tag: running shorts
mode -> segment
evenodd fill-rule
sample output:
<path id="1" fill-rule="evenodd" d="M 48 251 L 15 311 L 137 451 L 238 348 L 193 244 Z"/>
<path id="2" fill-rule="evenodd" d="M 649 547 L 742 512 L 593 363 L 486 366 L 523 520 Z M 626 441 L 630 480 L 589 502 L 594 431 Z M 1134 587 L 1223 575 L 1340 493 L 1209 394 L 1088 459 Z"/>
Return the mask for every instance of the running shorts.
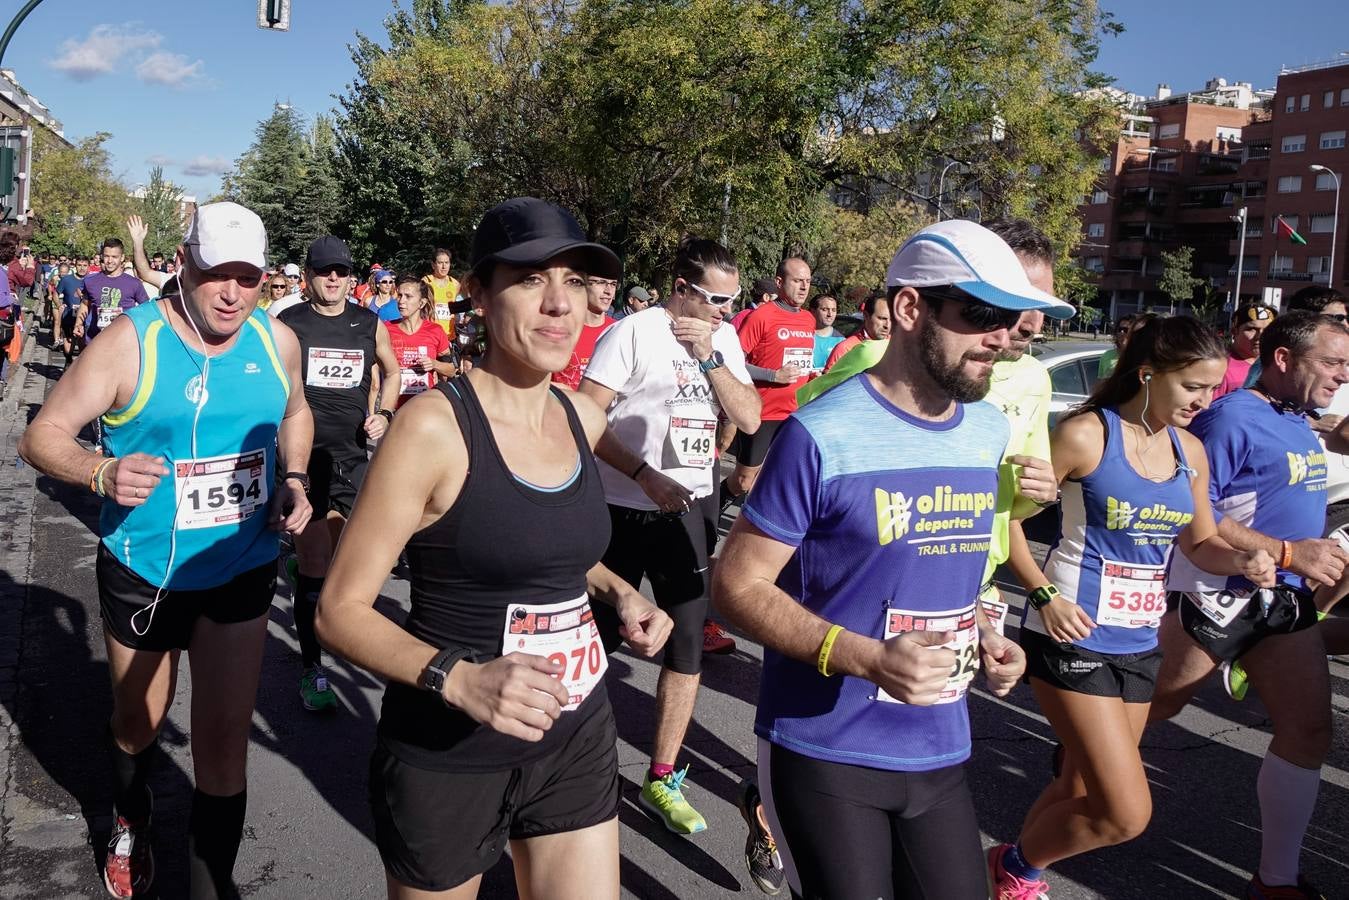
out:
<path id="1" fill-rule="evenodd" d="M 311 483 L 309 498 L 316 518 L 323 518 L 330 510 L 348 518 L 367 469 L 368 457 L 364 447 L 351 446 L 346 448 L 336 449 L 313 447 L 308 465 L 308 472 Z"/>
<path id="2" fill-rule="evenodd" d="M 1294 633 L 1314 626 L 1318 622 L 1317 610 L 1310 592 L 1279 583 L 1275 588 L 1255 590 L 1248 599 L 1231 592 L 1199 594 L 1172 592 L 1168 599 L 1177 608 L 1182 626 L 1188 635 L 1212 656 L 1220 661 L 1234 662 L 1267 637 Z"/>
<path id="3" fill-rule="evenodd" d="M 1117 654 L 1100 653 L 1069 643 L 1060 643 L 1045 635 L 1024 627 L 1020 633 L 1020 642 L 1027 655 L 1026 679 L 1036 678 L 1058 689 L 1093 696 L 1121 698 L 1125 703 L 1150 703 L 1153 697 L 1162 657 L 1159 647 L 1139 653 Z"/>
<path id="4" fill-rule="evenodd" d="M 771 444 L 784 420 L 762 421 L 757 431 L 750 433 L 738 431 L 730 447 L 730 452 L 735 458 L 738 464 L 750 467 L 758 467 L 762 465 Z"/>

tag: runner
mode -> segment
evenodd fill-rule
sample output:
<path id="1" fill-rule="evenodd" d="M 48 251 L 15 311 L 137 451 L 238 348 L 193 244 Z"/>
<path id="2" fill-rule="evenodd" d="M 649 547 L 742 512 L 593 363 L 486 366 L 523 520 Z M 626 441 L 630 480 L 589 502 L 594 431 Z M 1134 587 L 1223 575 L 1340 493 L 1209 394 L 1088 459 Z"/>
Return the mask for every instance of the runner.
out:
<path id="1" fill-rule="evenodd" d="M 705 617 L 708 610 L 708 530 L 716 534 L 715 462 L 714 443 L 718 415 L 723 411 L 732 424 L 752 432 L 758 425 L 759 405 L 735 332 L 722 318 L 740 293 L 738 265 L 733 254 L 715 241 L 687 236 L 680 242 L 672 265 L 673 287 L 667 306 L 629 315 L 610 328 L 589 363 L 580 390 L 608 412 L 608 430 L 596 449 L 613 533 L 602 562 L 635 589 L 648 577 L 656 603 L 674 619 L 674 633 L 665 653 L 656 693 L 656 723 L 649 766 L 639 801 L 671 831 L 688 835 L 706 829 L 706 821 L 686 800 L 682 788 L 688 767 L 676 772 L 676 761 L 695 707 L 700 678 Z M 619 621 L 614 611 L 601 607 L 595 616 L 608 651 L 619 645 Z"/>
<path id="2" fill-rule="evenodd" d="M 777 298 L 780 289 L 776 278 L 766 277 L 755 281 L 747 298 L 745 308 L 735 314 L 730 320 L 732 325 L 738 332 L 743 322 L 751 312 L 766 303 L 770 303 Z"/>
<path id="3" fill-rule="evenodd" d="M 1263 551 L 1239 552 L 1218 535 L 1208 495 L 1208 466 L 1199 440 L 1182 429 L 1207 405 L 1223 377 L 1225 352 L 1216 335 L 1192 318 L 1157 319 L 1132 335 L 1112 375 L 1055 427 L 1051 447 L 1055 476 L 1063 486 L 1062 523 L 1041 573 L 1030 558 L 1013 556 L 1013 571 L 1029 591 L 1020 626 L 1029 679 L 1037 701 L 1065 748 L 1054 779 L 1030 809 L 1017 842 L 990 848 L 989 867 L 997 900 L 1034 900 L 1047 895 L 1042 870 L 1063 859 L 1133 839 L 1144 831 L 1151 815 L 1150 788 L 1138 748 L 1160 662 L 1156 630 L 1165 608 L 1164 580 L 1173 545 L 1207 571 L 1244 575 L 1266 586 L 1274 584 L 1274 560 Z"/>
<path id="4" fill-rule="evenodd" d="M 284 275 L 277 274 L 268 277 L 265 304 L 261 299 L 259 304 L 261 308 L 269 310 L 272 305 L 282 299 L 289 290 L 289 285 Z"/>
<path id="5" fill-rule="evenodd" d="M 639 285 L 633 285 L 626 293 L 625 298 L 627 314 L 640 312 L 648 308 L 652 305 L 650 293 L 644 288 Z"/>
<path id="6" fill-rule="evenodd" d="M 863 300 L 861 310 L 863 317 L 862 327 L 851 336 L 838 343 L 830 353 L 823 367 L 823 371 L 827 372 L 853 348 L 865 341 L 887 342 L 890 332 L 890 321 L 889 304 L 884 294 L 871 294 Z"/>
<path id="7" fill-rule="evenodd" d="M 833 351 L 846 337 L 833 326 L 837 318 L 838 306 L 836 298 L 826 295 L 813 297 L 807 304 L 814 317 L 816 326 L 811 371 L 811 375 L 817 375 L 824 370 L 825 364 Z"/>
<path id="8" fill-rule="evenodd" d="M 646 657 L 659 652 L 671 627 L 668 617 L 598 562 L 609 536 L 600 477 L 591 450 L 605 429 L 604 413 L 586 398 L 550 385 L 549 374 L 569 364 L 587 307 L 585 276 L 617 277 L 619 261 L 607 248 L 589 243 L 571 214 L 540 200 L 517 197 L 487 212 L 475 235 L 468 290 L 494 337 L 486 357 L 468 376 L 442 382 L 404 407 L 375 459 L 320 604 L 319 628 L 332 650 L 388 680 L 370 778 L 376 837 L 392 898 L 424 897 L 428 891 L 464 899 L 476 895 L 482 873 L 495 864 L 509 843 L 520 893 L 526 897 L 615 899 L 619 896 L 618 777 L 615 727 L 603 676 L 608 663 L 592 619 L 587 593 L 617 608 L 629 643 Z M 412 610 L 403 629 L 372 606 L 405 542 L 412 582 Z"/>
<path id="9" fill-rule="evenodd" d="M 614 298 L 618 283 L 616 279 L 590 274 L 587 278 L 587 308 L 582 329 L 573 351 L 571 363 L 562 370 L 552 374 L 553 383 L 565 385 L 573 390 L 577 389 L 593 354 L 598 341 L 617 320 L 608 314 Z"/>
<path id="10" fill-rule="evenodd" d="M 453 377 L 457 372 L 446 334 L 430 316 L 434 305 L 432 292 L 429 285 L 413 276 L 407 274 L 398 280 L 396 302 L 401 318 L 386 324 L 394 355 L 400 365 L 400 386 L 397 404 L 399 408 L 412 397 L 434 387 L 439 378 Z"/>
<path id="11" fill-rule="evenodd" d="M 395 292 L 397 279 L 393 272 L 385 269 L 380 269 L 373 272 L 374 292 L 369 298 L 369 302 L 362 304 L 386 323 L 396 322 L 403 316 L 398 297 Z M 448 343 L 449 336 L 442 327 L 442 333 L 446 335 Z M 431 293 L 429 284 L 427 294 Z M 430 309 L 434 312 L 434 304 Z M 436 322 L 435 327 L 440 327 Z"/>
<path id="12" fill-rule="evenodd" d="M 976 602 L 993 522 L 999 462 L 1008 439 L 1008 422 L 992 405 L 976 402 L 987 393 L 996 354 L 1009 346 L 1009 329 L 1026 309 L 1051 309 L 1062 303 L 1031 285 L 1015 254 L 1002 239 L 976 223 L 958 220 L 928 226 L 900 247 L 887 272 L 893 325 L 887 352 L 876 369 L 847 381 L 787 419 L 725 545 L 714 578 L 714 600 L 730 619 L 766 645 L 756 730 L 760 738 L 759 783 L 794 894 L 811 897 L 987 898 L 980 839 L 962 764 L 971 751 L 965 693 L 982 659 L 994 694 L 1005 696 L 1025 669 L 1020 649 L 991 629 Z"/>
<path id="13" fill-rule="evenodd" d="M 293 615 L 301 652 L 302 669 L 299 691 L 304 708 L 311 711 L 335 710 L 338 700 L 321 668 L 321 649 L 314 633 L 315 609 L 332 554 L 367 468 L 367 440 L 379 440 L 392 418 L 400 388 L 399 368 L 388 333 L 374 313 L 347 301 L 353 267 L 347 244 L 332 235 L 318 237 L 308 248 L 305 266 L 307 301 L 284 311 L 277 317 L 294 331 L 301 347 L 304 392 L 314 415 L 314 440 L 308 468 L 314 512 L 313 522 L 295 537 L 296 561 L 286 565 L 293 584 Z M 375 410 L 370 410 L 372 371 L 378 365 L 382 379 Z"/>
<path id="14" fill-rule="evenodd" d="M 811 270 L 805 260 L 793 256 L 779 264 L 776 282 L 779 294 L 776 299 L 757 308 L 738 327 L 740 342 L 761 400 L 762 408 L 760 425 L 754 433 L 739 430 L 730 448 L 736 459 L 735 470 L 721 484 L 719 503 L 721 511 L 741 500 L 752 486 L 778 428 L 796 408 L 796 388 L 806 380 L 813 363 L 815 317 L 803 308 L 811 285 Z"/>
<path id="15" fill-rule="evenodd" d="M 53 326 L 53 346 L 61 345 L 68 367 L 71 361 L 73 332 L 79 304 L 79 285 L 87 271 L 87 263 L 80 259 L 73 272 L 70 262 L 59 263 L 54 290 L 57 310 Z"/>
<path id="16" fill-rule="evenodd" d="M 1105 379 L 1113 372 L 1124 349 L 1129 336 L 1134 329 L 1134 315 L 1125 315 L 1120 317 L 1115 326 L 1113 336 L 1114 346 L 1107 350 L 1098 360 L 1097 373 L 1098 379 Z"/>
<path id="17" fill-rule="evenodd" d="M 1232 392 L 1195 419 L 1190 430 L 1203 441 L 1212 476 L 1210 491 L 1221 537 L 1240 550 L 1264 550 L 1279 561 L 1280 584 L 1276 589 L 1256 592 L 1244 577 L 1211 577 L 1178 556 L 1166 581 L 1173 610 L 1164 617 L 1160 632 L 1163 660 L 1150 721 L 1169 719 L 1183 708 L 1197 688 L 1222 663 L 1241 662 L 1273 722 L 1273 736 L 1256 781 L 1263 837 L 1259 869 L 1246 890 L 1249 899 L 1321 897 L 1300 875 L 1298 855 L 1318 794 L 1321 768 L 1330 746 L 1331 726 L 1329 674 L 1315 606 L 1306 587 L 1337 582 L 1349 557 L 1334 539 L 1324 539 L 1327 465 L 1324 451 L 1302 413 L 1328 405 L 1337 388 L 1349 381 L 1349 329 L 1335 319 L 1302 310 L 1281 314 L 1261 335 L 1262 376 L 1254 388 Z"/>
<path id="18" fill-rule="evenodd" d="M 153 802 L 147 784 L 160 728 L 173 700 L 180 653 L 188 650 L 192 680 L 192 752 L 195 786 L 187 829 L 191 898 L 237 896 L 231 875 L 246 820 L 246 756 L 275 580 L 278 529 L 296 533 L 310 518 L 303 473 L 313 427 L 302 391 L 292 389 L 300 376 L 299 347 L 291 331 L 255 311 L 266 247 L 263 224 L 253 212 L 230 202 L 198 207 L 179 253 L 184 293 L 133 309 L 112 322 L 55 386 L 19 445 L 24 460 L 55 479 L 89 488 L 104 498 L 96 570 L 113 698 L 111 723 L 115 819 L 104 871 L 105 888 L 114 897 L 140 896 L 151 890 L 155 869 L 149 832 Z M 103 416 L 108 458 L 87 452 L 75 439 L 81 428 L 96 416 Z M 284 481 L 274 486 L 272 472 L 285 472 Z"/>
<path id="19" fill-rule="evenodd" d="M 448 338 L 453 342 L 456 335 L 456 326 L 455 313 L 452 308 L 460 293 L 460 284 L 450 273 L 452 258 L 449 249 L 439 248 L 433 252 L 432 272 L 422 279 L 431 287 L 433 294 L 434 310 L 433 319 L 445 332 Z"/>
<path id="20" fill-rule="evenodd" d="M 1253 363 L 1258 359 L 1261 332 L 1274 320 L 1276 313 L 1273 308 L 1259 303 L 1243 305 L 1233 317 L 1233 340 L 1229 355 L 1226 373 L 1221 384 L 1215 394 L 1215 399 L 1240 388 L 1244 385 Z"/>
<path id="21" fill-rule="evenodd" d="M 1283 306 L 1283 312 L 1306 311 L 1327 315 L 1343 323 L 1349 318 L 1349 298 L 1339 291 L 1329 286 L 1308 285 L 1292 295 Z M 1243 387 L 1250 388 L 1259 380 L 1262 368 L 1258 358 L 1251 366 Z M 1319 431 L 1317 420 L 1313 420 L 1313 429 Z"/>
<path id="22" fill-rule="evenodd" d="M 104 241 L 101 257 L 101 270 L 87 275 L 81 285 L 81 303 L 78 309 L 75 336 L 84 338 L 86 345 L 115 318 L 147 301 L 148 297 L 139 279 L 122 271 L 124 245 L 120 239 L 113 237 Z"/>

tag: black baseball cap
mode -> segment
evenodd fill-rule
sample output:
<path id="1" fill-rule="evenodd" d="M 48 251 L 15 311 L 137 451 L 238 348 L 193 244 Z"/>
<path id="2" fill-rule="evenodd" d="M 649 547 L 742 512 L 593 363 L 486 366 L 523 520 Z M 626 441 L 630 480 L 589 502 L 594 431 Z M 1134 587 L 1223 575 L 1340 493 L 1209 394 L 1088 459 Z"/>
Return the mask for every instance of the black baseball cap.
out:
<path id="1" fill-rule="evenodd" d="M 330 266 L 340 265 L 351 269 L 355 268 L 348 246 L 344 241 L 332 235 L 324 235 L 317 238 L 310 244 L 306 256 L 305 265 L 308 269 L 317 271 Z"/>
<path id="2" fill-rule="evenodd" d="M 563 252 L 580 250 L 585 259 L 584 264 L 586 274 L 618 279 L 621 274 L 621 263 L 614 252 L 601 244 L 590 242 L 572 214 L 560 207 L 537 198 L 521 197 L 505 201 L 489 210 L 480 222 L 474 235 L 471 253 L 471 267 L 476 272 L 484 263 L 497 262 L 520 266 L 538 265 Z"/>

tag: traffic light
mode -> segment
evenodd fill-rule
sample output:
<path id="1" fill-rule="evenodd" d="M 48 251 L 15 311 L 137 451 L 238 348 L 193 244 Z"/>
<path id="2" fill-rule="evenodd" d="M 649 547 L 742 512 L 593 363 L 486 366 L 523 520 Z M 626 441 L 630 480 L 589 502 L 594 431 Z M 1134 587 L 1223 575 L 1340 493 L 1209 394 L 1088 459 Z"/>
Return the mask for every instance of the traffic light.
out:
<path id="1" fill-rule="evenodd" d="M 291 0 L 258 0 L 258 26 L 263 29 L 284 31 L 289 29 L 291 10 Z"/>

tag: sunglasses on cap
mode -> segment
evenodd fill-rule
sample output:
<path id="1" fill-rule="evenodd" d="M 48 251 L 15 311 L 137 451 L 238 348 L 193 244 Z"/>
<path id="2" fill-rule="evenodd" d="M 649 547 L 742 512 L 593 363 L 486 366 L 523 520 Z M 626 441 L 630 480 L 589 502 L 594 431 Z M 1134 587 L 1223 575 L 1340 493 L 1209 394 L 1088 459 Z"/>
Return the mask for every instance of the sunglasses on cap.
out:
<path id="1" fill-rule="evenodd" d="M 391 278 L 381 278 L 376 281 L 377 284 L 393 284 L 395 279 Z"/>
<path id="2" fill-rule="evenodd" d="M 741 293 L 741 289 L 738 288 L 733 294 L 716 294 L 708 291 L 698 285 L 691 282 L 684 283 L 698 293 L 702 298 L 704 302 L 710 305 L 720 307 L 734 303 Z"/>
<path id="3" fill-rule="evenodd" d="M 960 317 L 965 323 L 980 332 L 991 332 L 1004 329 L 1010 329 L 1020 319 L 1021 311 L 1006 309 L 989 304 L 961 291 L 946 291 L 929 288 L 918 288 L 920 295 L 925 297 L 958 304 Z"/>

